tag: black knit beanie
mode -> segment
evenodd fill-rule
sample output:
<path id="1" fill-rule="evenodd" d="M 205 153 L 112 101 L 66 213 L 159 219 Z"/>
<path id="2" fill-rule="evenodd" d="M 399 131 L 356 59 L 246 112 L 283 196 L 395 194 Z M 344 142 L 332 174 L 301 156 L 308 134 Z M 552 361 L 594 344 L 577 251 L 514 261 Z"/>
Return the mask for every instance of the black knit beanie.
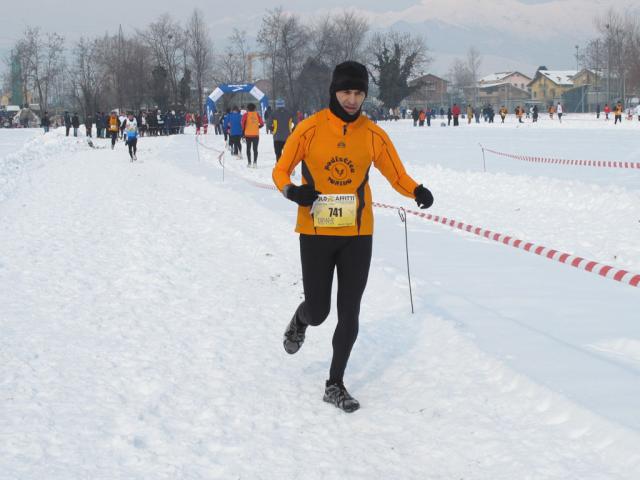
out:
<path id="1" fill-rule="evenodd" d="M 340 90 L 359 90 L 368 93 L 368 73 L 365 66 L 355 61 L 346 61 L 336 66 L 333 72 L 330 90 L 331 95 Z"/>
<path id="2" fill-rule="evenodd" d="M 365 66 L 355 61 L 346 61 L 336 66 L 333 72 L 330 88 L 330 103 L 329 108 L 334 114 L 346 122 L 354 122 L 360 115 L 360 111 L 352 115 L 348 114 L 340 105 L 335 95 L 337 91 L 346 90 L 359 90 L 368 95 L 368 73 Z"/>

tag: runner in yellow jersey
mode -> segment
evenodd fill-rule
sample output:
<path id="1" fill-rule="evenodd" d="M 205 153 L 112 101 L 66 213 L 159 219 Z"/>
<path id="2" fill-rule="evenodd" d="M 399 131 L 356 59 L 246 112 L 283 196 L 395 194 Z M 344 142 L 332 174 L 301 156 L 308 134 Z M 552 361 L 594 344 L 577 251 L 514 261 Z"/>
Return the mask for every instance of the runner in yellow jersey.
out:
<path id="1" fill-rule="evenodd" d="M 391 141 L 385 132 L 360 112 L 368 91 L 368 74 L 365 66 L 350 60 L 335 67 L 332 78 L 329 107 L 301 122 L 287 140 L 284 150 L 273 171 L 274 183 L 285 197 L 299 204 L 296 230 L 300 235 L 300 246 L 305 299 L 298 307 L 286 329 L 283 344 L 288 354 L 296 353 L 304 341 L 307 327 L 320 325 L 329 315 L 334 269 L 338 276 L 338 322 L 333 338 L 333 356 L 323 399 L 348 412 L 358 410 L 359 404 L 344 387 L 343 378 L 350 353 L 358 333 L 360 303 L 367 282 L 372 250 L 373 219 L 372 196 L 368 181 L 371 165 L 375 166 L 400 194 L 415 199 L 420 208 L 429 208 L 433 202 L 433 196 L 427 188 L 416 183 L 406 172 Z M 293 185 L 290 175 L 299 163 L 302 170 L 302 185 Z"/>

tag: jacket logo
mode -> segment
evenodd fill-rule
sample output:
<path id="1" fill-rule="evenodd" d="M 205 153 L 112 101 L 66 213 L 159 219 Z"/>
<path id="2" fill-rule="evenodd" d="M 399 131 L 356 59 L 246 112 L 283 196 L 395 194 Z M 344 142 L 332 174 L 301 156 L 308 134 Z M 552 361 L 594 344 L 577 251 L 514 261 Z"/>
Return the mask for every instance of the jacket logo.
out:
<path id="1" fill-rule="evenodd" d="M 346 148 L 346 144 L 342 141 L 340 141 L 337 145 L 338 148 Z"/>
<path id="2" fill-rule="evenodd" d="M 328 179 L 329 183 L 338 186 L 350 185 L 353 181 L 351 175 L 355 173 L 355 167 L 352 161 L 345 157 L 334 156 L 330 161 L 326 163 L 324 168 L 329 174 Z"/>

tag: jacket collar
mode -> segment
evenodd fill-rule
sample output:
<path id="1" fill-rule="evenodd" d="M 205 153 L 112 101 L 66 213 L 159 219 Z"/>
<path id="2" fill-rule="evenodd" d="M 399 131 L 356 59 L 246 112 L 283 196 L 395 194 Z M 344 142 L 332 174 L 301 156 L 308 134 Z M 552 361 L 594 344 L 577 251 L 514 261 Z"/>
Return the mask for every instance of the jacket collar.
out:
<path id="1" fill-rule="evenodd" d="M 334 128 L 340 131 L 342 134 L 346 125 L 347 127 L 347 131 L 351 131 L 364 125 L 366 121 L 366 117 L 362 114 L 353 122 L 346 122 L 342 119 L 336 116 L 328 107 L 321 112 L 326 118 L 329 124 Z"/>

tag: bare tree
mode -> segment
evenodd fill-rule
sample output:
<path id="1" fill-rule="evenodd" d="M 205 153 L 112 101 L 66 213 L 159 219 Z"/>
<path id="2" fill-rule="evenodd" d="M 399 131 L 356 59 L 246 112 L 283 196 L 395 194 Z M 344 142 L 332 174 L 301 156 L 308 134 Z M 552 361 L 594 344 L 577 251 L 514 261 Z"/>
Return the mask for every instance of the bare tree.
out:
<path id="1" fill-rule="evenodd" d="M 603 86 L 606 93 L 607 101 L 624 100 L 628 93 L 640 93 L 640 15 L 636 12 L 628 10 L 621 13 L 611 7 L 605 14 L 593 20 L 600 34 L 599 37 L 589 42 L 587 46 L 587 60 L 592 64 L 594 59 L 594 45 L 598 46 L 596 51 L 604 72 Z"/>
<path id="2" fill-rule="evenodd" d="M 24 41 L 20 40 L 15 45 L 11 52 L 10 57 L 13 81 L 20 85 L 21 97 L 22 102 L 18 103 L 25 103 L 28 101 L 29 83 L 29 65 L 27 45 Z M 13 99 L 14 103 L 17 101 Z"/>
<path id="3" fill-rule="evenodd" d="M 627 83 L 626 88 L 627 94 L 631 93 L 635 96 L 640 96 L 640 20 L 637 16 L 630 25 L 627 44 L 625 50 L 625 63 L 627 66 L 627 75 L 626 79 Z"/>
<path id="4" fill-rule="evenodd" d="M 285 21 L 285 16 L 281 7 L 271 10 L 267 10 L 267 13 L 263 16 L 261 25 L 258 36 L 258 42 L 261 48 L 261 52 L 268 66 L 272 92 L 272 96 L 277 97 L 281 94 L 281 88 L 276 73 L 279 59 L 278 54 L 281 47 L 282 27 Z"/>
<path id="5" fill-rule="evenodd" d="M 326 65 L 332 65 L 335 57 L 336 41 L 336 32 L 334 25 L 333 16 L 326 14 L 315 21 L 311 28 L 310 41 L 310 54 L 316 62 L 320 62 Z"/>
<path id="6" fill-rule="evenodd" d="M 482 60 L 479 52 L 472 46 L 468 50 L 466 58 L 466 66 L 470 75 L 470 82 L 469 86 L 473 93 L 473 104 L 476 105 L 478 97 L 478 87 L 477 83 L 479 79 L 479 71 Z"/>
<path id="7" fill-rule="evenodd" d="M 328 15 L 320 18 L 311 29 L 310 48 L 310 54 L 314 59 L 332 67 L 347 60 L 354 60 L 364 62 L 364 48 L 366 36 L 369 28 L 368 22 L 364 17 L 359 17 L 356 13 L 348 11 L 343 12 L 332 16 Z"/>
<path id="8" fill-rule="evenodd" d="M 72 67 L 70 73 L 71 94 L 80 107 L 84 117 L 99 109 L 99 93 L 101 90 L 104 77 L 101 71 L 100 66 L 96 60 L 99 56 L 99 48 L 98 39 L 89 40 L 82 37 L 77 43 L 73 51 L 74 55 Z"/>
<path id="9" fill-rule="evenodd" d="M 455 59 L 452 64 L 449 70 L 448 75 L 451 85 L 455 91 L 454 96 L 459 100 L 465 97 L 465 101 L 477 104 L 478 92 L 479 69 L 482 61 L 479 52 L 473 47 L 469 47 L 465 59 Z"/>
<path id="10" fill-rule="evenodd" d="M 181 62 L 184 56 L 185 41 L 183 31 L 179 24 L 173 20 L 169 14 L 164 14 L 159 17 L 157 21 L 150 24 L 147 29 L 138 32 L 139 36 L 143 39 L 151 52 L 155 65 L 161 66 L 167 71 L 172 103 L 177 103 L 179 95 L 178 90 L 179 79 L 183 69 Z"/>
<path id="11" fill-rule="evenodd" d="M 289 103 L 293 108 L 299 108 L 301 91 L 297 88 L 296 81 L 302 71 L 307 55 L 306 55 L 309 38 L 306 29 L 302 24 L 296 15 L 288 15 L 283 22 L 281 33 L 281 47 L 278 52 L 279 74 L 285 87 L 285 97 Z"/>
<path id="12" fill-rule="evenodd" d="M 347 60 L 354 60 L 364 62 L 364 51 L 365 39 L 369 29 L 369 24 L 365 17 L 359 17 L 356 12 L 345 11 L 340 14 L 336 15 L 333 20 L 337 47 L 336 57 L 334 59 L 335 63 L 340 63 Z"/>
<path id="13" fill-rule="evenodd" d="M 118 34 L 100 38 L 95 47 L 97 59 L 103 79 L 100 98 L 102 107 L 110 109 L 114 108 L 134 110 L 138 109 L 149 101 L 152 96 L 150 89 L 154 58 L 144 40 L 138 36 L 126 37 L 120 28 Z"/>
<path id="14" fill-rule="evenodd" d="M 267 11 L 263 18 L 257 42 L 261 45 L 261 53 L 270 68 L 273 97 L 281 96 L 285 97 L 291 109 L 300 108 L 300 87 L 297 80 L 301 73 L 308 55 L 309 35 L 307 29 L 296 15 L 283 13 L 282 7 Z"/>
<path id="15" fill-rule="evenodd" d="M 455 59 L 450 67 L 448 75 L 453 87 L 461 92 L 473 82 L 473 76 L 468 67 L 467 63 L 460 59 Z"/>
<path id="16" fill-rule="evenodd" d="M 194 81 L 196 85 L 198 106 L 199 111 L 203 108 L 204 96 L 204 84 L 211 72 L 212 62 L 213 57 L 212 50 L 212 44 L 208 28 L 204 20 L 202 12 L 198 9 L 194 9 L 187 26 L 187 32 L 188 42 L 186 42 L 190 68 L 193 72 Z"/>
<path id="17" fill-rule="evenodd" d="M 247 34 L 245 30 L 240 30 L 234 27 L 233 34 L 228 38 L 229 51 L 235 58 L 235 60 L 239 66 L 239 77 L 234 80 L 244 83 L 249 80 L 248 75 L 249 46 L 247 38 Z"/>
<path id="18" fill-rule="evenodd" d="M 216 56 L 214 78 L 217 83 L 233 83 L 241 76 L 242 66 L 240 60 L 230 52 L 224 53 Z"/>
<path id="19" fill-rule="evenodd" d="M 19 63 L 22 74 L 23 93 L 26 102 L 28 91 L 32 89 L 37 94 L 38 102 L 43 111 L 48 109 L 50 92 L 57 79 L 62 74 L 64 65 L 64 38 L 56 33 L 43 34 L 39 27 L 27 26 L 22 37 L 17 43 L 14 52 Z"/>

